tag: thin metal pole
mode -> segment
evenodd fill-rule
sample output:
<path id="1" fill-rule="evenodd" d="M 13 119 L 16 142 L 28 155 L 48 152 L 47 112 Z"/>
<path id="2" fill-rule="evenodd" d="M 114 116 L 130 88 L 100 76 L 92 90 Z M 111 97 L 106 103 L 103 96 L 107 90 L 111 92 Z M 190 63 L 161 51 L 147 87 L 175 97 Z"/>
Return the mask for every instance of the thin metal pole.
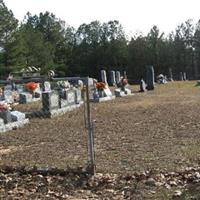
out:
<path id="1" fill-rule="evenodd" d="M 88 142 L 89 164 L 88 169 L 90 172 L 90 173 L 94 174 L 95 172 L 95 160 L 94 145 L 93 128 L 93 126 L 91 120 L 90 106 L 89 91 L 89 87 L 88 83 L 89 81 L 89 77 L 87 78 L 86 87 L 86 96 L 87 112 L 87 123 L 88 127 L 87 125 L 88 133 Z"/>
<path id="2" fill-rule="evenodd" d="M 84 104 L 83 102 L 84 112 L 84 121 L 85 127 L 87 130 L 87 114 L 86 110 L 87 112 L 86 107 L 86 88 L 87 87 L 83 88 L 83 100 Z"/>

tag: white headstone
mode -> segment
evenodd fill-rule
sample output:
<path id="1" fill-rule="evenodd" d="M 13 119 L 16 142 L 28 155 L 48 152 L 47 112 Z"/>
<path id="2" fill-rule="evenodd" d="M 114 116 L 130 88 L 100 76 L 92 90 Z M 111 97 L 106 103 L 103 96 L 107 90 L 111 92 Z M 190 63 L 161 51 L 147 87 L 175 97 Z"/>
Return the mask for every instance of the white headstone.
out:
<path id="1" fill-rule="evenodd" d="M 101 70 L 101 78 L 102 82 L 106 83 L 107 85 L 107 81 L 106 72 L 105 70 Z"/>
<path id="2" fill-rule="evenodd" d="M 51 86 L 50 82 L 46 81 L 44 83 L 44 88 L 45 92 L 47 92 L 51 91 Z"/>
<path id="3" fill-rule="evenodd" d="M 120 72 L 121 71 L 116 71 L 116 83 L 119 84 L 121 79 Z"/>

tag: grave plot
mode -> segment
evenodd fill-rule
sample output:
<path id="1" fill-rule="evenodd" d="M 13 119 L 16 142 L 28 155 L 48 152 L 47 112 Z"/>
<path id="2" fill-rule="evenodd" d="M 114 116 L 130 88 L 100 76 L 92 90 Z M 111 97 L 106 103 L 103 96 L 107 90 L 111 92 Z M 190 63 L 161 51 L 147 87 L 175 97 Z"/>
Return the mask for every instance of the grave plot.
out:
<path id="1" fill-rule="evenodd" d="M 134 95 L 135 94 L 131 93 L 131 90 L 127 88 L 128 84 L 128 79 L 124 77 L 122 77 L 120 81 L 119 81 L 117 85 L 119 87 L 113 92 L 115 92 L 115 96 L 117 97 L 121 97 Z"/>
<path id="2" fill-rule="evenodd" d="M 81 89 L 80 87 L 73 87 L 75 86 L 69 84 L 69 82 L 65 81 L 53 82 L 51 83 L 47 81 L 46 81 L 41 85 L 42 89 L 39 94 L 41 95 L 40 100 L 41 98 L 41 101 L 35 102 L 33 102 L 29 104 L 18 105 L 18 108 L 23 111 L 26 112 L 26 116 L 29 118 L 38 117 L 54 117 L 65 113 L 69 111 L 71 111 L 79 107 L 83 104 Z M 37 94 L 35 91 L 33 92 Z"/>
<path id="3" fill-rule="evenodd" d="M 115 99 L 115 96 L 114 96 L 109 88 L 107 81 L 106 72 L 105 70 L 101 70 L 101 80 L 103 81 L 99 82 L 95 81 L 97 80 L 93 80 L 93 91 L 91 101 L 94 102 L 102 102 L 111 100 Z"/>
<path id="4" fill-rule="evenodd" d="M 4 93 L 2 89 L 0 89 L 0 99 L 1 97 L 0 104 L 0 132 L 5 132 L 10 130 L 15 129 L 29 123 L 29 121 L 26 117 L 24 113 L 17 111 L 15 111 L 13 110 L 16 105 L 16 104 L 14 101 L 13 94 L 11 90 L 10 93 L 10 97 L 7 90 L 6 96 Z"/>
<path id="5" fill-rule="evenodd" d="M 22 85 L 23 89 L 22 87 L 21 89 L 19 85 L 19 103 L 22 104 L 33 103 L 31 102 L 39 101 L 41 100 L 41 96 L 42 90 L 41 92 L 40 84 L 38 83 L 33 82 L 30 82 L 26 83 L 23 87 Z"/>
<path id="6" fill-rule="evenodd" d="M 108 85 L 103 82 L 96 82 L 94 88 L 93 95 L 93 99 L 90 100 L 93 102 L 102 102 L 111 100 L 115 99 L 115 97 L 112 93 L 108 86 Z"/>

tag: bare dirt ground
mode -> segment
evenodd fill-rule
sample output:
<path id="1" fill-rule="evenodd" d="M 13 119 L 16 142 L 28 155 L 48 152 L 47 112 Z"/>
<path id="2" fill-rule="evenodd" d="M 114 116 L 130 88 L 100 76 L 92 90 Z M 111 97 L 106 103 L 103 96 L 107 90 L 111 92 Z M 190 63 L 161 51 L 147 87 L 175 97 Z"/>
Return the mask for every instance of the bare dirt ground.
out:
<path id="1" fill-rule="evenodd" d="M 154 170 L 160 173 L 162 171 L 167 172 L 180 171 L 189 166 L 195 167 L 199 166 L 200 158 L 200 122 L 200 88 L 195 86 L 196 82 L 175 82 L 164 85 L 158 85 L 154 91 L 149 91 L 145 93 L 137 93 L 133 96 L 120 98 L 116 98 L 115 100 L 97 104 L 92 103 L 92 117 L 94 121 L 96 160 L 97 172 L 102 174 L 98 175 L 97 182 L 90 184 L 87 179 L 87 187 L 85 188 L 79 184 L 78 191 L 74 184 L 70 193 L 53 196 L 45 190 L 37 192 L 36 196 L 30 197 L 35 198 L 53 199 L 57 198 L 64 199 L 81 199 L 83 198 L 100 199 L 171 199 L 176 189 L 181 189 L 181 193 L 185 196 L 179 195 L 183 199 L 192 197 L 194 191 L 199 190 L 200 186 L 195 190 L 193 186 L 188 187 L 183 185 L 179 188 L 179 184 L 166 186 L 157 187 L 156 184 L 146 184 L 144 180 L 149 179 L 148 171 Z M 21 166 L 56 167 L 60 169 L 65 169 L 68 167 L 76 168 L 85 165 L 87 161 L 87 133 L 84 128 L 83 112 L 83 108 L 52 119 L 31 119 L 31 123 L 22 128 L 5 133 L 0 135 L 0 165 L 17 166 Z M 31 180 L 32 175 L 27 175 L 23 178 L 16 172 L 10 175 L 2 171 L 2 177 L 14 177 L 15 182 L 18 182 L 23 191 L 20 197 L 30 198 L 25 188 L 26 183 Z M 15 195 L 13 188 L 9 189 L 6 184 L 2 185 L 0 180 L 1 189 L 0 194 L 4 197 L 7 195 Z M 66 189 L 62 184 L 68 185 L 70 180 L 56 175 L 55 181 L 63 187 L 62 192 Z M 114 181 L 102 182 L 102 180 L 113 180 L 113 177 L 106 178 L 106 173 L 113 174 L 117 174 Z M 137 178 L 139 175 L 135 176 L 136 171 L 141 173 L 146 170 L 145 178 Z M 99 187 L 95 190 L 95 183 L 100 181 L 104 188 Z M 121 177 L 129 174 L 137 177 L 129 179 Z M 135 92 L 139 88 L 135 86 L 130 88 Z M 38 181 L 34 179 L 33 184 L 36 188 Z M 53 190 L 51 183 L 47 188 Z M 23 108 L 20 104 L 22 111 L 30 108 Z M 45 181 L 42 180 L 43 185 L 47 178 L 45 175 Z M 200 169 L 195 169 L 195 174 Z"/>

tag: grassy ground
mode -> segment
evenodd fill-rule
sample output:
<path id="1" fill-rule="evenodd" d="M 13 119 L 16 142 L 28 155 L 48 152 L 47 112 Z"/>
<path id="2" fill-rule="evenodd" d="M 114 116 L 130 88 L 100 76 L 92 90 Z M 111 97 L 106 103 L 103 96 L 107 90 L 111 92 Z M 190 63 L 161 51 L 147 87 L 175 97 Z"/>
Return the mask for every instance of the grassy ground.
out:
<path id="1" fill-rule="evenodd" d="M 92 104 L 92 117 L 94 121 L 95 144 L 97 172 L 105 173 L 132 174 L 136 171 L 140 171 L 151 169 L 170 171 L 179 170 L 187 166 L 194 166 L 199 165 L 200 159 L 200 139 L 199 135 L 200 123 L 200 88 L 195 86 L 196 82 L 174 82 L 164 85 L 160 85 L 156 86 L 155 90 L 144 93 L 137 93 L 133 96 L 121 98 L 117 98 L 113 101 L 96 104 Z M 87 161 L 87 134 L 84 129 L 83 108 L 77 110 L 53 119 L 32 119 L 31 123 L 20 129 L 1 134 L 0 137 L 0 164 L 12 165 L 41 166 L 55 166 L 61 168 L 83 166 Z M 149 199 L 167 199 L 168 192 L 163 188 L 158 190 L 153 196 L 143 197 Z M 130 88 L 136 92 L 139 88 L 135 86 Z"/>

